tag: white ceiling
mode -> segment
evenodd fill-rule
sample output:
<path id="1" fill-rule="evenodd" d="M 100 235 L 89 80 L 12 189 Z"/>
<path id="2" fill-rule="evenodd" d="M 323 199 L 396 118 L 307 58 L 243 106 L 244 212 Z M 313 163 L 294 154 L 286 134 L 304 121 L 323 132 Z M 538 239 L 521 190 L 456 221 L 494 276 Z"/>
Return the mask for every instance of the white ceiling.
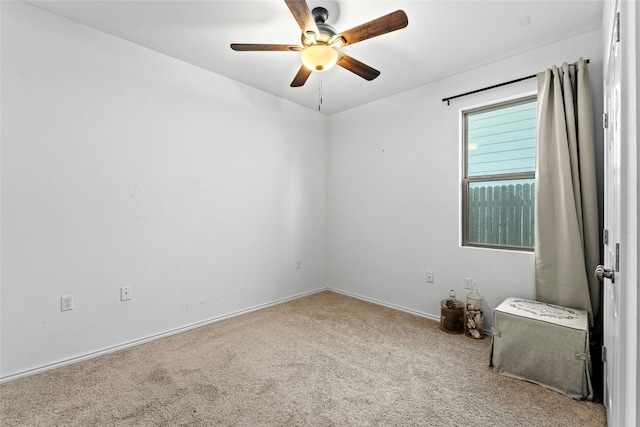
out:
<path id="1" fill-rule="evenodd" d="M 27 1 L 33 5 L 246 84 L 314 110 L 318 109 L 320 85 L 322 89 L 322 114 L 332 114 L 429 83 L 501 59 L 600 28 L 603 0 L 499 0 L 495 1 L 421 0 L 390 1 L 380 0 L 308 0 L 309 7 L 322 6 L 330 11 L 328 23 L 341 32 L 396 10 L 403 9 L 408 15 L 409 24 L 407 28 L 345 47 L 345 53 L 381 71 L 379 78 L 369 82 L 342 68 L 336 67 L 323 73 L 314 73 L 303 87 L 292 89 L 289 85 L 301 65 L 298 52 L 237 52 L 230 49 L 230 43 L 300 44 L 300 28 L 282 0 L 183 1 Z"/>

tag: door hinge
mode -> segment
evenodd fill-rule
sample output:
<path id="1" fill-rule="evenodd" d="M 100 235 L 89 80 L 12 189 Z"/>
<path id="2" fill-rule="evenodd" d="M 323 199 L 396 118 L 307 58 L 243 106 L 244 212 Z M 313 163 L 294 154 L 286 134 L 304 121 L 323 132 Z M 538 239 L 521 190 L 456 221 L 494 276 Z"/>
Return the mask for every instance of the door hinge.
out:
<path id="1" fill-rule="evenodd" d="M 609 230 L 605 229 L 603 231 L 603 244 L 606 245 L 608 244 L 608 239 L 609 241 L 608 235 L 608 231 Z"/>
<path id="2" fill-rule="evenodd" d="M 603 129 L 607 129 L 608 127 L 608 117 L 607 113 L 603 113 L 602 123 Z"/>
<path id="3" fill-rule="evenodd" d="M 606 347 L 604 346 L 602 346 L 601 351 L 601 358 L 603 362 L 606 362 Z"/>
<path id="4" fill-rule="evenodd" d="M 616 243 L 616 252 L 615 267 L 615 271 L 618 272 L 620 271 L 620 244 L 618 243 Z"/>
<path id="5" fill-rule="evenodd" d="M 616 42 L 620 42 L 621 38 L 620 18 L 620 12 L 617 12 L 616 16 L 615 29 L 615 34 Z"/>

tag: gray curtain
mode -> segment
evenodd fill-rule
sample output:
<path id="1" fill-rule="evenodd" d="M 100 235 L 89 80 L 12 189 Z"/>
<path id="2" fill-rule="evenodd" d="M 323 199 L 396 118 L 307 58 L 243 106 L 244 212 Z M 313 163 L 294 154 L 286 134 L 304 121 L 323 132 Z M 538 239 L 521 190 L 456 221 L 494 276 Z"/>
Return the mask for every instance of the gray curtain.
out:
<path id="1" fill-rule="evenodd" d="M 599 309 L 600 285 L 594 276 L 594 271 L 600 260 L 600 251 L 595 159 L 593 111 L 587 63 L 581 58 L 577 63 L 569 65 L 565 63 L 560 67 L 555 66 L 537 75 L 538 87 L 538 127 L 535 206 L 535 247 L 536 297 L 540 301 L 589 311 L 591 324 Z"/>

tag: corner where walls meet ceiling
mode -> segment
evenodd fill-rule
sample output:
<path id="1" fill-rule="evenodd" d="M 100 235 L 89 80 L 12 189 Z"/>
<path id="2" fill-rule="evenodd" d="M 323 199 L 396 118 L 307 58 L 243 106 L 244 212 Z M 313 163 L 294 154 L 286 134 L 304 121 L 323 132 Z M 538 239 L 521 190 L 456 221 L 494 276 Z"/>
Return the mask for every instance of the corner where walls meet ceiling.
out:
<path id="1" fill-rule="evenodd" d="M 568 0 L 552 1 L 524 0 L 470 1 L 432 0 L 384 1 L 380 0 L 340 1 L 308 0 L 309 9 L 320 5 L 329 11 L 328 23 L 339 32 L 349 29 L 399 9 L 406 11 L 409 22 L 407 28 L 343 48 L 343 52 L 382 72 L 374 81 L 367 81 L 339 67 L 320 73 L 313 73 L 303 87 L 291 88 L 290 83 L 301 65 L 300 52 L 235 52 L 228 47 L 232 43 L 300 44 L 300 29 L 283 0 L 241 1 L 81 1 L 27 1 L 29 4 L 216 73 L 317 111 L 322 97 L 321 112 L 330 115 L 439 80 L 446 77 L 585 33 L 599 29 L 602 21 L 603 0 Z"/>

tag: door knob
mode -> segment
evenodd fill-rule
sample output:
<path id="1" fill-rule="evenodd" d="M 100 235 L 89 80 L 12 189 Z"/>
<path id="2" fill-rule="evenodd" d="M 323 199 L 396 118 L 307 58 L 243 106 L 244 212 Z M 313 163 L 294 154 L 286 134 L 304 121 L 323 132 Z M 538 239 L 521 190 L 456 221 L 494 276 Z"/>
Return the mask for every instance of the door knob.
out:
<path id="1" fill-rule="evenodd" d="M 606 278 L 610 279 L 613 283 L 615 283 L 614 276 L 615 278 L 615 274 L 613 269 L 607 269 L 602 265 L 598 265 L 595 270 L 595 275 L 596 277 L 599 281 L 603 281 L 605 277 Z"/>

